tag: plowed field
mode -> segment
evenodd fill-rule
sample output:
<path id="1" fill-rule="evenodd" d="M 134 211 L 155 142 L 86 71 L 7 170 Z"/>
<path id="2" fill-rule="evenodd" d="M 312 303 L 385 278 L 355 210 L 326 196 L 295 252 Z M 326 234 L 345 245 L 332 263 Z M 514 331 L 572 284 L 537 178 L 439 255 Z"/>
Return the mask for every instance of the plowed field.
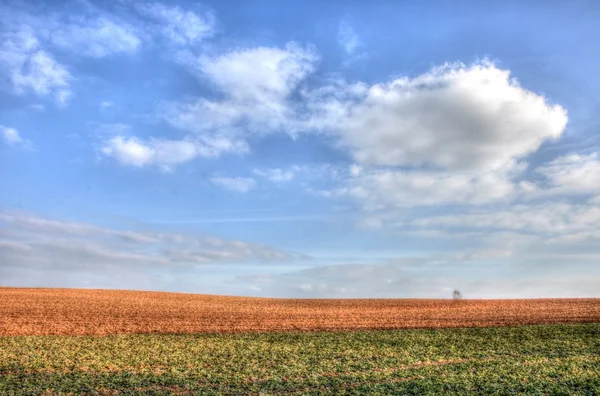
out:
<path id="1" fill-rule="evenodd" d="M 432 328 L 449 327 L 477 327 L 561 323 L 600 322 L 600 299 L 469 300 L 367 299 L 281 299 L 234 297 L 177 293 L 71 289 L 46 289 L 0 288 L 0 336 L 21 335 L 92 335 L 144 333 L 194 333 L 219 332 L 224 333 L 291 330 L 300 331 L 331 330 Z"/>

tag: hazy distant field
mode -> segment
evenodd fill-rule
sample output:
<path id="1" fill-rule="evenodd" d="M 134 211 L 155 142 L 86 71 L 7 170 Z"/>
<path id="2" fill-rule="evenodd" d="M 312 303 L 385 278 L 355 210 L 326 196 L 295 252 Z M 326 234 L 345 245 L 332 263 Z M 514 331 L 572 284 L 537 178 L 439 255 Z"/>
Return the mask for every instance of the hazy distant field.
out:
<path id="1" fill-rule="evenodd" d="M 55 394 L 59 393 L 134 394 L 313 394 L 333 393 L 358 394 L 372 393 L 389 394 L 516 394 L 600 394 L 600 324 L 584 324 L 460 329 L 330 332 L 172 335 L 117 335 L 97 337 L 87 336 L 30 336 L 0 337 L 0 394 Z"/>
<path id="2" fill-rule="evenodd" d="M 600 322 L 600 299 L 510 300 L 408 300 L 404 299 L 340 300 L 312 300 L 249 298 L 186 294 L 100 290 L 0 288 L 0 335 L 91 335 L 145 333 L 182 333 L 308 330 L 400 329 L 405 328 L 472 327 L 532 324 Z"/>
<path id="3" fill-rule="evenodd" d="M 479 301 L 425 300 L 306 300 L 260 299 L 168 293 L 129 292 L 100 290 L 30 289 L 0 288 L 0 394 L 262 394 L 314 394 L 333 393 L 356 394 L 483 394 L 600 394 L 600 299 Z M 538 325 L 533 323 L 563 323 Z"/>

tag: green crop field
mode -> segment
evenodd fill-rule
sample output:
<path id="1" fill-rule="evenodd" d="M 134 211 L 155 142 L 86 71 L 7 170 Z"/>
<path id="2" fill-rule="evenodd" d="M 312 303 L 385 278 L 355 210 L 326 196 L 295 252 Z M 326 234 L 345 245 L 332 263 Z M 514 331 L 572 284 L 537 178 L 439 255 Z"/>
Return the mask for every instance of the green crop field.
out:
<path id="1" fill-rule="evenodd" d="M 356 394 L 372 393 L 389 394 L 482 394 L 600 394 L 600 324 L 580 324 L 468 329 L 287 333 L 172 335 L 115 335 L 98 337 L 82 336 L 22 336 L 0 337 L 0 393 L 9 395 L 82 393 L 99 394 L 314 394 L 333 393 Z"/>

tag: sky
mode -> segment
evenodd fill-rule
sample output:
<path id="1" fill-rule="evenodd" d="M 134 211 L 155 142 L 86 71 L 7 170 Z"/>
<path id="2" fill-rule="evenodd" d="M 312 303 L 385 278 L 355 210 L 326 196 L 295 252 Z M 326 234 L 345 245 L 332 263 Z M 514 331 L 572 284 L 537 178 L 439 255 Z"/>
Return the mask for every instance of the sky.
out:
<path id="1" fill-rule="evenodd" d="M 138 289 L 233 295 L 308 298 L 451 298 L 454 289 L 471 298 L 600 297 L 600 56 L 596 44 L 600 39 L 600 4 L 594 1 L 545 2 L 499 1 L 252 1 L 6 1 L 0 1 L 0 286 Z"/>

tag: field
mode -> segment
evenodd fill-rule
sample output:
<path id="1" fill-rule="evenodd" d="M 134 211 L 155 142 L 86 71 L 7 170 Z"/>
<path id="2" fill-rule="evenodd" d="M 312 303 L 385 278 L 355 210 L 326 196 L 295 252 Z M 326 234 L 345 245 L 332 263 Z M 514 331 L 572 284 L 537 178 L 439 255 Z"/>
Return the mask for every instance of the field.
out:
<path id="1" fill-rule="evenodd" d="M 122 292 L 118 291 L 0 288 L 0 394 L 278 394 L 504 394 L 600 394 L 600 299 L 476 301 L 406 300 L 289 300 L 224 297 L 169 293 Z"/>
<path id="2" fill-rule="evenodd" d="M 120 392 L 134 394 L 311 394 L 333 393 L 360 394 L 370 393 L 391 394 L 481 394 L 486 393 L 509 394 L 521 393 L 540 394 L 600 394 L 600 324 L 584 324 L 460 329 L 385 331 L 165 335 L 115 335 L 100 337 L 34 336 L 0 337 L 0 394 L 83 393 L 110 394 Z"/>
<path id="3" fill-rule="evenodd" d="M 0 336 L 21 335 L 94 335 L 148 333 L 174 333 L 187 334 L 213 332 L 226 333 L 257 331 L 291 331 L 430 328 L 447 327 L 478 327 L 535 324 L 600 322 L 600 299 L 480 300 L 411 300 L 405 299 L 327 300 L 249 298 L 187 294 L 101 290 L 0 288 Z"/>

